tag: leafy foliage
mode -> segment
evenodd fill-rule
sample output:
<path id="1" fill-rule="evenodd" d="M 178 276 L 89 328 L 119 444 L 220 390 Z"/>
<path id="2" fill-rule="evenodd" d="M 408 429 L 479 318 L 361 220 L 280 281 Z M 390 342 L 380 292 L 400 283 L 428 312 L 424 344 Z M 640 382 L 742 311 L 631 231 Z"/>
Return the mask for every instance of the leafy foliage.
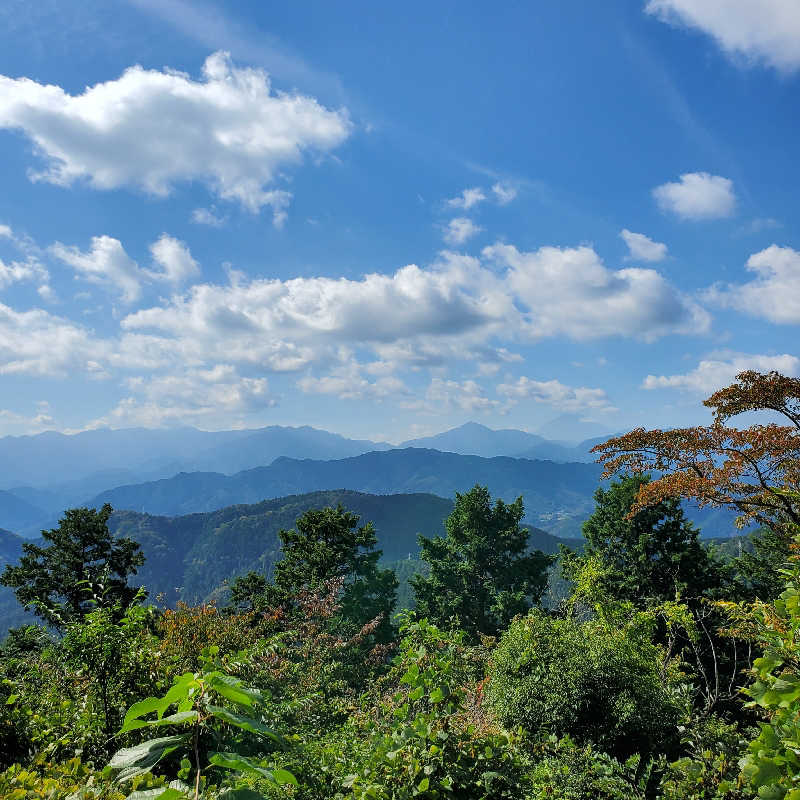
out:
<path id="1" fill-rule="evenodd" d="M 646 755 L 672 751 L 680 705 L 670 688 L 669 665 L 663 664 L 663 653 L 651 640 L 654 621 L 651 615 L 635 613 L 612 624 L 601 618 L 582 622 L 572 618 L 556 618 L 534 609 L 528 616 L 514 621 L 505 632 L 491 658 L 488 673 L 487 698 L 502 724 L 510 728 L 520 726 L 532 737 L 554 735 L 558 737 L 569 736 L 579 743 L 591 741 L 613 756 L 625 759 L 635 753 Z"/>
<path id="2" fill-rule="evenodd" d="M 57 528 L 41 533 L 48 547 L 26 542 L 23 546 L 24 554 L 17 565 L 7 565 L 0 579 L 0 583 L 13 588 L 20 603 L 27 608 L 31 608 L 50 625 L 59 628 L 82 618 L 99 604 L 109 607 L 125 608 L 134 600 L 138 590 L 127 585 L 127 580 L 144 561 L 139 544 L 129 539 L 114 539 L 107 525 L 113 509 L 109 504 L 100 509 L 77 508 L 66 511 Z"/>
<path id="3" fill-rule="evenodd" d="M 186 796 L 199 798 L 205 772 L 223 771 L 226 782 L 228 771 L 256 776 L 274 784 L 297 784 L 294 775 L 282 768 L 270 768 L 235 750 L 240 739 L 239 730 L 281 744 L 282 738 L 255 716 L 266 699 L 262 694 L 246 686 L 239 680 L 225 672 L 217 659 L 219 648 L 211 647 L 202 654 L 203 667 L 199 672 L 182 674 L 162 698 L 149 697 L 132 705 L 126 714 L 121 733 L 144 729 L 168 727 L 181 729 L 185 732 L 150 739 L 116 752 L 109 763 L 117 782 L 123 784 L 152 771 L 173 753 L 189 755 L 188 759 L 182 761 L 178 779 L 164 793 L 155 795 L 163 800 Z M 193 790 L 181 780 L 193 772 Z"/>
<path id="4" fill-rule="evenodd" d="M 800 524 L 800 509 L 795 500 L 781 490 L 797 490 L 800 486 L 800 416 L 797 411 L 800 400 L 800 379 L 784 377 L 775 372 L 765 373 L 746 371 L 738 375 L 736 383 L 711 395 L 703 404 L 714 410 L 713 425 L 663 431 L 638 428 L 623 436 L 613 438 L 593 448 L 605 465 L 604 478 L 623 470 L 638 473 L 654 471 L 662 474 L 658 479 L 641 486 L 632 513 L 671 497 L 694 497 L 702 505 L 729 506 L 739 509 L 743 523 L 752 520 L 771 528 L 780 529 L 786 520 Z M 772 411 L 783 416 L 790 425 L 767 424 L 738 429 L 724 423 L 745 411 Z"/>
<path id="5" fill-rule="evenodd" d="M 360 627 L 372 619 L 380 618 L 381 622 L 377 635 L 384 641 L 391 636 L 390 619 L 396 600 L 397 580 L 393 571 L 377 567 L 381 552 L 375 549 L 377 541 L 374 529 L 371 523 L 358 527 L 359 517 L 339 505 L 335 509 L 330 507 L 305 512 L 297 519 L 296 529 L 280 531 L 280 535 L 284 557 L 275 567 L 274 582 L 268 587 L 267 596 L 270 604 L 290 608 L 295 597 L 305 588 L 315 589 L 332 580 L 342 580 L 341 612 L 343 619 Z"/>
<path id="6" fill-rule="evenodd" d="M 414 576 L 410 582 L 415 592 L 417 613 L 441 625 L 454 624 L 474 637 L 478 634 L 497 635 L 514 616 L 527 611 L 541 596 L 547 584 L 547 571 L 552 559 L 539 551 L 527 553 L 528 531 L 519 525 L 525 512 L 521 497 L 509 505 L 498 499 L 493 506 L 487 487 L 476 486 L 465 494 L 457 494 L 454 510 L 445 522 L 446 536 L 433 538 L 420 537 L 421 559 L 429 564 L 429 574 Z"/>

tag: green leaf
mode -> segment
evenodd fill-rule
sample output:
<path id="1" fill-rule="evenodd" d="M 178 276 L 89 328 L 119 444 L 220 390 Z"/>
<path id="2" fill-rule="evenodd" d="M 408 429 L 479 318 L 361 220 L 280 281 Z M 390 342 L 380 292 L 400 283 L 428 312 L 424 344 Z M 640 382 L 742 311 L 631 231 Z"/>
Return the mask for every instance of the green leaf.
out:
<path id="1" fill-rule="evenodd" d="M 174 714 L 154 720 L 132 720 L 126 725 L 125 730 L 130 731 L 145 727 L 154 727 L 168 725 L 181 725 L 191 720 L 194 721 L 199 717 L 198 712 L 193 709 L 188 711 L 178 712 Z"/>
<path id="2" fill-rule="evenodd" d="M 430 781 L 428 777 L 426 777 L 421 780 L 417 786 L 418 791 L 427 791 L 429 788 Z"/>
<path id="3" fill-rule="evenodd" d="M 217 675 L 210 682 L 211 687 L 219 694 L 234 703 L 250 708 L 256 703 L 263 703 L 263 697 L 259 692 L 245 687 L 235 677 L 224 675 Z"/>
<path id="4" fill-rule="evenodd" d="M 206 708 L 213 716 L 226 722 L 249 732 L 268 737 L 278 742 L 283 743 L 283 739 L 277 732 L 251 717 L 247 717 L 217 706 L 210 705 Z"/>
<path id="5" fill-rule="evenodd" d="M 129 748 L 124 748 L 116 752 L 109 763 L 111 769 L 124 771 L 117 776 L 117 780 L 128 780 L 144 771 L 148 771 L 165 756 L 172 752 L 178 747 L 188 741 L 189 735 L 185 734 L 150 740 Z"/>
<path id="6" fill-rule="evenodd" d="M 435 704 L 441 702 L 445 699 L 445 695 L 443 691 L 439 686 L 430 693 L 429 698 L 430 702 Z"/>
<path id="7" fill-rule="evenodd" d="M 254 774 L 264 777 L 278 785 L 289 783 L 293 785 L 298 785 L 295 777 L 285 769 L 270 770 L 255 763 L 248 758 L 236 753 L 228 753 L 214 752 L 209 755 L 209 764 L 227 769 Z"/>

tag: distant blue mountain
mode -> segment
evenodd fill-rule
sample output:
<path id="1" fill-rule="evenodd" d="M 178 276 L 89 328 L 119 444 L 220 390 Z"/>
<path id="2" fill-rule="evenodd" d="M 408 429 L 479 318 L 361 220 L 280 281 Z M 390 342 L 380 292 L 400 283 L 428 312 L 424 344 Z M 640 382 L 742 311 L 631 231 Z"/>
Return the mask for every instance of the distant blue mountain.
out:
<path id="1" fill-rule="evenodd" d="M 91 501 L 92 506 L 108 502 L 116 508 L 170 515 L 209 511 L 237 503 L 251 503 L 274 497 L 324 490 L 345 489 L 376 494 L 425 492 L 449 499 L 478 483 L 488 486 L 494 496 L 510 501 L 523 496 L 530 521 L 535 525 L 540 515 L 579 514 L 589 513 L 593 506 L 592 495 L 599 481 L 600 467 L 594 464 L 568 464 L 503 457 L 488 458 L 417 448 L 407 448 L 368 453 L 345 459 L 327 461 L 278 458 L 270 465 L 227 476 L 219 473 L 182 473 L 169 479 L 121 487 L 102 493 Z"/>

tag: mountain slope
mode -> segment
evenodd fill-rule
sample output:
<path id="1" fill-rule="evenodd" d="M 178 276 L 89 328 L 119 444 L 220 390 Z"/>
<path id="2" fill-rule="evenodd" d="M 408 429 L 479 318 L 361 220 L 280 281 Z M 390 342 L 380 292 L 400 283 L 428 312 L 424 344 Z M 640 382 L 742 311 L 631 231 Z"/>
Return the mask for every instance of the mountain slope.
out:
<path id="1" fill-rule="evenodd" d="M 98 495 L 91 505 L 109 502 L 116 508 L 168 515 L 210 511 L 232 504 L 257 502 L 268 498 L 324 490 L 344 488 L 374 494 L 425 492 L 448 498 L 467 490 L 477 483 L 488 486 L 494 496 L 511 501 L 523 495 L 529 519 L 536 521 L 541 515 L 580 514 L 591 511 L 593 504 L 592 495 L 599 481 L 600 469 L 596 464 L 568 464 L 503 457 L 487 458 L 439 452 L 435 450 L 410 448 L 369 453 L 350 458 L 330 461 L 300 460 L 281 457 L 270 465 L 227 476 L 216 473 L 183 473 L 170 479 L 117 488 Z"/>
<path id="2" fill-rule="evenodd" d="M 308 509 L 341 504 L 361 517 L 361 524 L 373 521 L 384 562 L 397 561 L 418 556 L 417 533 L 433 536 L 444 534 L 443 522 L 453 509 L 453 501 L 427 494 L 371 495 L 349 491 L 328 491 L 279 498 L 251 505 L 236 505 L 209 513 L 172 517 L 156 516 L 128 511 L 115 512 L 108 523 L 115 535 L 130 537 L 141 544 L 146 562 L 131 582 L 147 587 L 153 601 L 160 595 L 170 606 L 180 599 L 192 603 L 202 601 L 219 593 L 224 583 L 252 569 L 271 575 L 273 565 L 280 557 L 279 531 L 283 528 L 293 528 L 298 516 Z M 10 590 L 0 588 L 0 637 L 10 624 L 20 624 L 26 617 Z M 532 548 L 556 552 L 561 542 L 579 547 L 581 543 L 558 539 L 531 527 L 530 542 Z M 0 560 L 5 554 L 11 562 L 20 556 L 22 540 L 12 534 L 0 531 Z"/>

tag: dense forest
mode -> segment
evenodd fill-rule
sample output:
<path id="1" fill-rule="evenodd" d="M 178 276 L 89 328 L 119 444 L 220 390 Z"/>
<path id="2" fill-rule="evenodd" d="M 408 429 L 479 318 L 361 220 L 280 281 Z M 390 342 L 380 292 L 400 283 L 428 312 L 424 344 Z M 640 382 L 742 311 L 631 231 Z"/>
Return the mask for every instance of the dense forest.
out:
<path id="1" fill-rule="evenodd" d="M 800 484 L 800 380 L 748 371 L 704 402 L 715 416 L 709 426 L 661 431 L 638 429 L 594 447 L 605 470 L 580 542 L 556 551 L 551 540 L 524 526 L 524 501 L 495 498 L 476 476 L 451 502 L 421 494 L 380 526 L 390 533 L 378 540 L 368 495 L 334 493 L 175 519 L 113 512 L 112 506 L 67 509 L 59 524 L 11 558 L 12 537 L 1 531 L 2 583 L 40 622 L 12 628 L 0 647 L 0 798 L 173 800 L 179 798 L 303 798 L 591 800 L 797 800 L 800 796 Z M 684 511 L 685 500 L 734 511 L 759 531 L 723 547 L 704 542 Z M 271 514 L 274 558 L 266 570 L 247 523 Z M 403 559 L 409 536 L 431 516 L 444 520 L 443 536 L 419 536 L 417 560 Z M 170 562 L 188 587 L 177 603 L 165 596 Z M 767 423 L 738 429 L 729 420 L 753 410 L 771 415 Z"/>

